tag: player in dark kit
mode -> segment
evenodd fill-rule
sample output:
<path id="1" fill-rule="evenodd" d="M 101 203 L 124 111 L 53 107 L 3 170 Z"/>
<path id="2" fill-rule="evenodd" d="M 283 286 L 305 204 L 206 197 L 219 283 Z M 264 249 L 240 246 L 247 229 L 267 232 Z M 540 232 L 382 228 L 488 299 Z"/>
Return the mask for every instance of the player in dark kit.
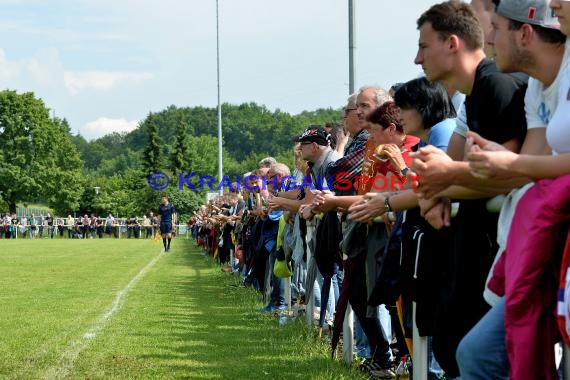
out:
<path id="1" fill-rule="evenodd" d="M 158 208 L 158 216 L 160 220 L 160 230 L 162 237 L 165 252 L 169 252 L 172 235 L 173 226 L 176 222 L 176 214 L 175 208 L 169 201 L 167 196 L 162 196 L 162 204 Z"/>

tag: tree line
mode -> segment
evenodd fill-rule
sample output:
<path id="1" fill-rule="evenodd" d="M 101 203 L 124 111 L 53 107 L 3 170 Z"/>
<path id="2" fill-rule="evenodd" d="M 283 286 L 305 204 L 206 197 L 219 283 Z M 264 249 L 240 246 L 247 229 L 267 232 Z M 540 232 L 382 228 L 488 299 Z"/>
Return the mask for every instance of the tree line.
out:
<path id="1" fill-rule="evenodd" d="M 183 216 L 191 214 L 206 199 L 203 191 L 178 191 L 177 174 L 195 172 L 199 175 L 218 176 L 217 109 L 199 106 L 191 107 L 179 107 L 172 105 L 159 112 L 148 114 L 131 133 L 112 133 L 91 141 L 78 134 L 73 134 L 66 119 L 50 118 L 46 105 L 31 92 L 20 94 L 10 90 L 0 91 L 0 158 L 3 164 L 0 168 L 0 211 L 15 212 L 17 204 L 42 203 L 52 208 L 57 215 L 92 213 L 103 215 L 109 213 L 122 217 L 140 216 L 157 207 L 161 194 L 168 194 Z M 244 103 L 240 105 L 222 104 L 223 136 L 223 174 L 232 179 L 256 168 L 260 159 L 267 156 L 273 157 L 292 166 L 292 138 L 309 125 L 341 120 L 341 109 L 320 109 L 293 115 L 279 110 L 271 111 L 264 106 L 253 103 Z M 162 191 L 153 191 L 147 184 L 148 174 L 154 172 L 165 172 L 171 179 L 170 187 Z"/>

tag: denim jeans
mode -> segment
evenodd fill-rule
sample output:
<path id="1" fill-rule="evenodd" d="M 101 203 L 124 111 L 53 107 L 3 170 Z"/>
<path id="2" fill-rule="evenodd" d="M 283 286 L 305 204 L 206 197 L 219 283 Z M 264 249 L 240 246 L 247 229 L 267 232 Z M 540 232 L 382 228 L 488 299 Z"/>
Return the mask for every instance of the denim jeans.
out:
<path id="1" fill-rule="evenodd" d="M 275 250 L 270 255 L 268 259 L 268 270 L 270 270 L 269 274 L 271 279 L 271 289 L 270 300 L 269 304 L 277 306 L 281 306 L 287 304 L 285 297 L 284 279 L 276 276 L 273 272 L 276 257 Z"/>
<path id="2" fill-rule="evenodd" d="M 339 271 L 339 267 L 335 263 L 333 275 L 330 280 L 326 280 L 319 272 L 317 276 L 317 281 L 320 287 L 320 297 L 317 305 L 320 306 L 319 326 L 323 326 L 325 321 L 326 314 L 328 312 L 329 318 L 333 318 L 340 293 L 340 288 L 342 285 L 342 271 Z M 325 307 L 322 306 L 326 303 Z"/>
<path id="3" fill-rule="evenodd" d="M 363 330 L 358 320 L 358 318 L 354 318 L 354 325 L 355 343 L 354 347 L 356 355 L 362 358 L 369 359 L 371 358 L 371 349 L 367 338 L 363 331 Z"/>
<path id="4" fill-rule="evenodd" d="M 390 314 L 388 310 L 384 304 L 382 304 L 378 306 L 378 314 L 380 322 L 380 323 L 389 342 L 391 342 L 392 338 L 392 333 L 391 318 Z"/>
<path id="5" fill-rule="evenodd" d="M 371 358 L 372 356 L 370 345 L 366 336 L 357 318 L 354 319 L 355 343 L 355 354 L 363 358 Z M 390 342 L 392 336 L 391 319 L 389 312 L 385 306 L 386 305 L 379 305 L 378 308 L 378 317 L 381 326 L 385 334 Z"/>
<path id="6" fill-rule="evenodd" d="M 504 310 L 504 297 L 497 302 L 469 332 L 461 341 L 456 352 L 456 357 L 460 371 L 462 380 L 482 379 L 503 379 L 507 380 L 509 377 L 509 364 L 506 350 L 505 335 Z"/>
<path id="7" fill-rule="evenodd" d="M 292 280 L 291 281 L 291 293 L 292 301 L 297 299 L 297 298 L 305 295 L 304 285 L 306 277 L 306 266 L 303 266 L 303 263 L 299 262 L 299 263 L 295 262 L 294 264 Z"/>
<path id="8" fill-rule="evenodd" d="M 443 376 L 444 372 L 435 358 L 432 347 L 432 338 L 428 336 L 428 353 L 427 351 L 428 359 L 428 373 L 427 380 L 439 380 Z"/>

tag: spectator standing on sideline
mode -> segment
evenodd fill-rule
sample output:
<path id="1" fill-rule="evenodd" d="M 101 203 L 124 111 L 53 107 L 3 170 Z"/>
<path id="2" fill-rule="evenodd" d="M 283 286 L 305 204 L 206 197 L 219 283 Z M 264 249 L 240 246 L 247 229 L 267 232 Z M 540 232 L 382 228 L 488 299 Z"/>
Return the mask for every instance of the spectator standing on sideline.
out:
<path id="1" fill-rule="evenodd" d="M 33 213 L 32 213 L 29 221 L 30 223 L 30 238 L 34 240 L 37 235 L 37 219 Z"/>
<path id="2" fill-rule="evenodd" d="M 54 235 L 54 228 L 55 230 L 54 222 L 53 218 L 50 213 L 47 213 L 47 216 L 45 220 L 48 227 L 48 234 L 51 239 L 53 239 Z"/>
<path id="3" fill-rule="evenodd" d="M 557 287 L 555 277 L 548 270 L 556 265 L 548 264 L 550 259 L 555 257 L 545 244 L 540 244 L 539 240 L 520 234 L 520 219 L 515 216 L 524 210 L 529 215 L 533 215 L 532 221 L 546 220 L 551 224 L 547 230 L 556 236 L 555 218 L 541 218 L 537 213 L 528 211 L 529 196 L 548 181 L 539 181 L 513 190 L 507 197 L 502 208 L 498 230 L 499 247 L 496 268 L 484 294 L 487 301 L 493 307 L 464 338 L 459 346 L 456 354 L 462 376 L 469 378 L 495 378 L 538 379 L 557 378 L 554 362 L 554 352 L 550 349 L 557 334 L 556 321 L 552 310 L 556 305 L 555 296 L 549 303 L 547 295 L 557 293 L 548 290 L 548 286 Z M 497 66 L 503 71 L 518 71 L 527 73 L 531 76 L 525 98 L 525 106 L 528 130 L 520 155 L 508 153 L 500 147 L 497 153 L 517 157 L 529 157 L 535 163 L 552 157 L 550 145 L 564 139 L 546 139 L 554 116 L 558 112 L 560 86 L 570 58 L 569 45 L 559 23 L 549 8 L 550 0 L 501 0 L 492 18 L 493 30 L 487 43 L 494 49 Z M 501 176 L 488 176 L 480 173 L 495 172 L 497 161 L 488 151 L 493 144 L 474 135 L 470 135 L 476 145 L 467 156 L 474 173 L 497 180 L 521 177 L 527 182 L 541 178 L 542 172 L 522 174 L 508 167 Z M 559 181 L 548 186 L 548 198 L 543 197 L 541 201 L 555 208 L 550 198 L 560 191 L 564 192 L 564 188 Z M 532 241 L 542 249 L 520 249 L 525 244 L 514 245 L 507 242 L 509 235 L 515 235 L 517 242 Z M 507 293 L 496 287 L 496 279 L 508 272 L 505 288 L 511 290 Z M 520 313 L 520 300 L 524 300 L 524 312 Z M 539 294 L 540 302 L 533 302 L 535 294 Z M 480 170 L 479 162 L 484 162 L 485 171 Z M 526 292 L 525 287 L 528 283 L 533 291 Z M 539 204 L 532 200 L 533 207 L 540 209 Z M 565 169 L 560 171 L 554 175 L 565 175 Z M 540 315 L 540 318 L 529 318 L 529 315 Z M 549 169 L 557 166 L 549 163 Z M 567 94 L 562 90 L 564 99 Z"/>
<path id="4" fill-rule="evenodd" d="M 157 231 L 158 227 L 158 217 L 151 211 L 150 210 L 149 217 L 151 228 L 151 233 L 152 237 L 154 237 Z"/>
<path id="5" fill-rule="evenodd" d="M 450 229 L 451 243 L 441 252 L 444 257 L 438 299 L 434 302 L 435 318 L 434 322 L 433 349 L 437 360 L 451 379 L 460 375 L 455 356 L 456 349 L 463 336 L 479 321 L 489 308 L 482 296 L 486 277 L 497 249 L 496 240 L 497 214 L 487 210 L 488 198 L 504 191 L 488 188 L 489 184 L 470 175 L 468 163 L 462 161 L 465 142 L 465 129 L 478 133 L 510 150 L 518 151 L 526 133 L 526 121 L 524 111 L 524 96 L 526 89 L 526 75 L 500 73 L 494 62 L 486 58 L 483 48 L 483 30 L 473 11 L 467 4 L 453 0 L 431 6 L 418 20 L 417 24 L 420 34 L 418 52 L 414 62 L 422 67 L 429 81 L 444 80 L 449 85 L 467 95 L 464 103 L 465 115 L 460 110 L 456 125 L 464 129 L 456 129 L 448 145 L 448 154 L 432 146 L 420 148 L 414 155 L 412 170 L 421 176 L 419 192 L 427 201 L 421 207 L 428 220 L 433 219 L 431 215 L 449 215 L 450 209 L 449 199 L 461 199 L 457 215 L 450 224 L 448 217 L 435 223 Z"/>
<path id="6" fill-rule="evenodd" d="M 87 239 L 89 236 L 89 232 L 91 220 L 88 216 L 89 215 L 85 214 L 82 220 L 82 235 L 83 239 Z"/>
<path id="7" fill-rule="evenodd" d="M 109 213 L 106 219 L 105 223 L 106 225 L 105 230 L 106 234 L 110 237 L 111 233 L 112 233 L 112 229 L 114 221 L 114 218 L 112 214 L 110 213 Z"/>
<path id="8" fill-rule="evenodd" d="M 74 218 L 70 215 L 67 216 L 66 222 L 68 234 L 68 238 L 72 238 L 73 234 L 74 233 L 72 233 L 75 227 L 75 218 Z"/>

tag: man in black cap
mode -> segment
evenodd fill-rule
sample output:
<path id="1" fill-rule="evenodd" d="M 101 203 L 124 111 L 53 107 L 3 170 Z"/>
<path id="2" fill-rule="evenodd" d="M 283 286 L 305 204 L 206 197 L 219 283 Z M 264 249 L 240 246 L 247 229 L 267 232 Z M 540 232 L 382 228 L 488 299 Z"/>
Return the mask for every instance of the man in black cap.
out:
<path id="1" fill-rule="evenodd" d="M 326 182 L 326 169 L 329 163 L 334 162 L 342 156 L 330 147 L 331 136 L 324 128 L 318 125 L 313 125 L 308 128 L 300 135 L 295 138 L 295 141 L 300 143 L 301 155 L 302 159 L 308 160 L 311 174 L 315 188 L 322 189 L 327 189 Z"/>

